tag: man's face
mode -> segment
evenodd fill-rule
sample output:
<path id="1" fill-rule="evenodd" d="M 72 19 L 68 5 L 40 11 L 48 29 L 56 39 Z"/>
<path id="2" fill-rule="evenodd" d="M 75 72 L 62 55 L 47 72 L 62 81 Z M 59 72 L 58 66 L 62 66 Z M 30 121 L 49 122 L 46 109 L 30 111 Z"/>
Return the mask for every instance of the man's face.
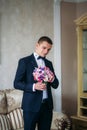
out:
<path id="1" fill-rule="evenodd" d="M 44 41 L 40 43 L 37 43 L 36 46 L 36 53 L 41 56 L 44 57 L 48 54 L 52 47 L 52 45 L 45 41 Z"/>

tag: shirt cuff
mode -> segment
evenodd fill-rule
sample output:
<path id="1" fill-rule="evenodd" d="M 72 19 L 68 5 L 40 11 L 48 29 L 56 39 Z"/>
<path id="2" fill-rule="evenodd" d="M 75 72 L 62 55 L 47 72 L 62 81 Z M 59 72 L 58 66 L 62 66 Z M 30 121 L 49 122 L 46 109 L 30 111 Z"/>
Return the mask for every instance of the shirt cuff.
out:
<path id="1" fill-rule="evenodd" d="M 35 89 L 35 82 L 33 85 L 33 92 L 37 91 Z"/>

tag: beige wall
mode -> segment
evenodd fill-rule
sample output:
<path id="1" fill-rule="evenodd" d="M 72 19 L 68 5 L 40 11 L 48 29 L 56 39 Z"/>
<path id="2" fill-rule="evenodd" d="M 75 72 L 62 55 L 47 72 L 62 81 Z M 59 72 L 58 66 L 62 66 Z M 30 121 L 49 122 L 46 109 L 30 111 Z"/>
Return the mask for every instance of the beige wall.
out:
<path id="1" fill-rule="evenodd" d="M 77 114 L 77 47 L 76 30 L 76 26 L 74 20 L 78 18 L 77 17 L 81 16 L 83 13 L 87 12 L 87 2 L 76 4 L 77 3 L 63 2 L 61 4 L 61 58 L 62 56 L 61 61 L 62 69 L 61 67 L 62 73 L 62 111 L 63 111 L 69 115 Z"/>
<path id="2" fill-rule="evenodd" d="M 48 56 L 49 59 L 53 61 L 53 66 L 54 64 L 55 71 L 60 83 L 59 88 L 56 90 L 52 89 L 54 102 L 54 110 L 59 111 L 61 111 L 61 70 L 60 72 L 61 64 L 60 59 L 61 61 L 60 50 L 60 17 L 61 16 L 57 15 L 60 14 L 60 4 L 59 0 L 56 1 L 52 0 L 0 0 L 0 89 L 4 89 L 13 88 L 13 83 L 19 58 L 29 55 L 34 51 L 34 48 L 35 44 L 40 36 L 45 35 L 51 37 L 54 42 L 54 46 Z M 57 14 L 56 14 L 57 11 L 58 14 Z M 55 50 L 53 49 L 56 48 Z"/>
<path id="3" fill-rule="evenodd" d="M 45 35 L 50 36 L 52 39 L 53 41 L 53 34 L 54 36 L 53 29 L 53 0 L 0 0 L 0 55 L 1 53 L 0 58 L 0 89 L 11 88 L 13 88 L 13 82 L 15 74 L 18 61 L 19 58 L 30 54 L 34 51 L 34 47 L 36 42 L 40 36 Z M 53 48 L 49 56 L 50 59 L 53 60 Z"/>
<path id="4" fill-rule="evenodd" d="M 84 14 L 85 13 L 87 13 L 87 2 L 82 2 L 84 3 L 78 3 L 77 6 L 77 18 Z"/>
<path id="5" fill-rule="evenodd" d="M 62 70 L 61 68 L 62 72 L 62 110 L 66 113 L 70 115 L 72 113 L 76 112 L 76 97 L 77 85 L 76 68 L 77 70 L 76 65 L 77 57 L 76 50 L 77 46 L 76 48 L 76 38 L 75 25 L 74 21 L 76 18 L 76 4 L 72 3 L 63 3 L 65 2 L 61 3 L 61 58 L 62 56 L 61 60 Z"/>

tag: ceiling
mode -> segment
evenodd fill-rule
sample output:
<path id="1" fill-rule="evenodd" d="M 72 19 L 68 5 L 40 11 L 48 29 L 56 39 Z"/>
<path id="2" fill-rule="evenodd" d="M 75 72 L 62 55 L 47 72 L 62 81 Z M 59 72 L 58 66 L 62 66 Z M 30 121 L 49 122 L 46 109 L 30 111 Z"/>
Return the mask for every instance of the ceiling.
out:
<path id="1" fill-rule="evenodd" d="M 76 3 L 83 2 L 87 2 L 87 0 L 62 0 L 60 1 L 71 2 L 78 2 Z"/>

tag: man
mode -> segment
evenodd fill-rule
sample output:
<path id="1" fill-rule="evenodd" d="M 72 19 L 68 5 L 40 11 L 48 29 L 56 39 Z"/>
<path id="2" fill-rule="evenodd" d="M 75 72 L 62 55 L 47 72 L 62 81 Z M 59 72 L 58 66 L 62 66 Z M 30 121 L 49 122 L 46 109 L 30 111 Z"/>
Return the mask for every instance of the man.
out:
<path id="1" fill-rule="evenodd" d="M 52 117 L 53 103 L 52 97 L 51 88 L 52 87 L 56 89 L 58 87 L 59 83 L 58 79 L 57 79 L 55 74 L 54 71 L 53 67 L 52 62 L 46 59 L 46 55 L 48 54 L 51 49 L 53 44 L 52 40 L 49 37 L 45 36 L 44 36 L 40 38 L 36 44 L 35 51 L 34 53 L 29 56 L 23 58 L 19 60 L 19 62 L 15 78 L 14 83 L 14 87 L 17 89 L 23 90 L 24 91 L 22 103 L 23 114 L 24 122 L 24 130 L 35 130 L 36 125 L 37 123 L 38 130 L 50 130 L 51 126 Z M 33 75 L 35 68 L 41 67 L 43 68 L 46 66 L 48 68 L 51 73 L 49 80 L 46 84 L 41 81 L 36 81 L 34 75 Z"/>

